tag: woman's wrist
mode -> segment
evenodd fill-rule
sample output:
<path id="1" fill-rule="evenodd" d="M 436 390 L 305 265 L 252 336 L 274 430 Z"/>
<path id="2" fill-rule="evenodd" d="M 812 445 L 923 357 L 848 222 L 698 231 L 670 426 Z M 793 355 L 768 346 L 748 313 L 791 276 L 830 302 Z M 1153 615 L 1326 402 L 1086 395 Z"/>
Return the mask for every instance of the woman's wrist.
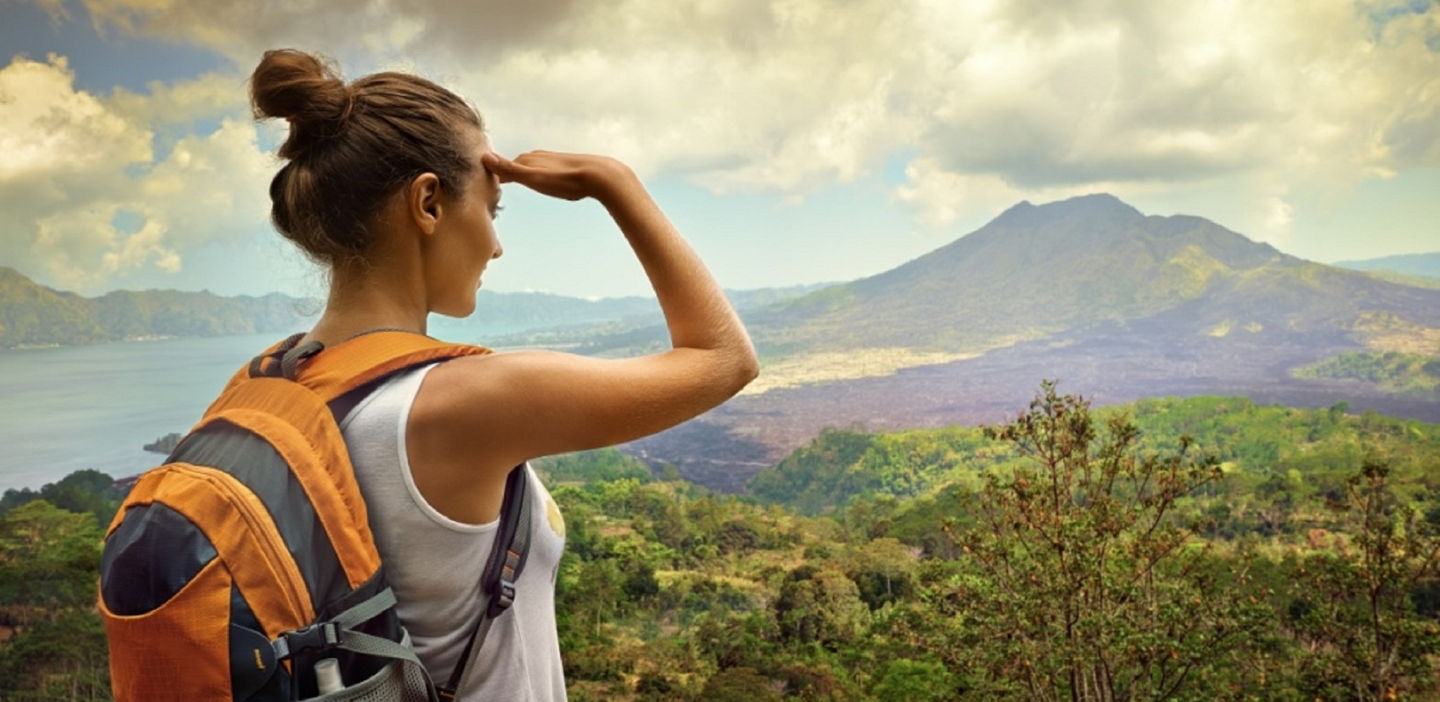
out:
<path id="1" fill-rule="evenodd" d="M 604 158 L 595 164 L 591 177 L 592 183 L 592 196 L 609 210 L 620 207 L 638 197 L 642 199 L 648 195 L 635 173 L 624 163 L 612 158 Z"/>

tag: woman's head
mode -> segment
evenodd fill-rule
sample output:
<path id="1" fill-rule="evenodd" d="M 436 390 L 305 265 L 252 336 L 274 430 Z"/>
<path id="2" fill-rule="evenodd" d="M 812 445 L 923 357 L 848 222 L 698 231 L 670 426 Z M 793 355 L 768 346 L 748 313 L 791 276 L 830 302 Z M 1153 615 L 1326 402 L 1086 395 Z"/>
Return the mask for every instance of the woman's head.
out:
<path id="1" fill-rule="evenodd" d="M 287 162 L 271 181 L 272 219 L 277 229 L 314 259 L 336 270 L 373 262 L 383 212 L 399 194 L 423 210 L 427 198 L 486 209 L 490 204 L 473 202 L 476 178 L 485 175 L 478 156 L 486 148 L 480 115 L 453 92 L 418 76 L 389 72 L 373 74 L 347 84 L 315 56 L 295 50 L 268 50 L 251 77 L 251 101 L 257 118 L 276 117 L 288 119 L 291 133 L 278 152 Z"/>

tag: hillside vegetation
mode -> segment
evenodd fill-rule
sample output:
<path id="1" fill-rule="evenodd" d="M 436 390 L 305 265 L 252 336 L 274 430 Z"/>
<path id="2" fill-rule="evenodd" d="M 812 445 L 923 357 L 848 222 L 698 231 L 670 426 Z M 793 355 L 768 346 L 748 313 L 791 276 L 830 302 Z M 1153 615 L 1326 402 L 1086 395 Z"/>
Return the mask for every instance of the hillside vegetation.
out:
<path id="1" fill-rule="evenodd" d="M 1317 411 L 1258 405 L 1240 398 L 1163 399 L 1101 411 L 1046 384 L 1029 408 L 996 427 L 873 435 L 834 430 L 775 469 L 813 517 L 783 505 L 712 494 L 689 483 L 652 480 L 642 464 L 611 450 L 546 459 L 539 463 L 564 514 L 568 541 L 557 579 L 557 615 L 570 699 L 584 700 L 1198 700 L 1433 699 L 1440 656 L 1440 539 L 1439 426 L 1349 412 L 1343 405 Z M 0 645 L 0 699 L 104 699 L 104 639 L 91 604 L 99 550 L 99 516 L 60 510 L 49 499 L 86 512 L 99 502 L 75 497 L 88 486 L 97 501 L 112 499 L 102 481 L 87 473 L 26 495 L 12 490 L 0 503 L 0 629 L 14 635 Z M 829 495 L 814 484 L 841 478 L 850 486 Z"/>
<path id="2" fill-rule="evenodd" d="M 294 298 L 275 293 L 259 297 L 222 297 L 210 293 L 167 290 L 115 291 L 93 299 L 39 285 L 11 268 L 0 266 L 0 348 L 85 344 L 145 337 L 194 337 L 270 333 L 292 333 L 310 327 L 323 306 L 319 301 Z M 558 330 L 604 323 L 621 327 L 654 325 L 662 318 L 655 298 L 627 297 L 592 300 L 538 292 L 500 293 L 484 290 L 477 292 L 476 313 L 464 320 L 432 315 L 429 333 L 437 337 L 484 344 L 521 345 L 541 343 L 568 332 L 553 331 L 531 337 L 511 336 L 543 328 Z M 815 285 L 726 292 L 739 310 L 766 305 L 814 290 Z"/>
<path id="3" fill-rule="evenodd" d="M 1327 378 L 1360 381 L 1392 392 L 1427 397 L 1436 397 L 1440 389 L 1440 357 L 1422 354 L 1388 351 L 1383 353 L 1367 352 L 1349 352 L 1297 370 L 1296 375 L 1300 377 Z"/>
<path id="4" fill-rule="evenodd" d="M 222 297 L 206 292 L 154 291 L 117 291 L 95 298 L 87 298 L 38 285 L 12 269 L 0 266 L 0 348 L 31 346 L 86 344 L 142 337 L 167 336 L 210 336 L 284 332 L 298 330 L 306 311 L 301 301 L 278 294 L 255 297 Z"/>
<path id="5" fill-rule="evenodd" d="M 1130 405 L 1104 408 L 1093 411 L 1100 421 L 1122 416 L 1134 423 L 1142 436 L 1136 445 L 1143 451 L 1176 451 L 1185 436 L 1195 450 L 1214 456 L 1229 476 L 1229 497 L 1236 506 L 1252 499 L 1257 485 L 1276 476 L 1302 484 L 1307 496 L 1338 489 L 1348 471 L 1368 455 L 1383 456 L 1398 473 L 1419 479 L 1440 462 L 1440 425 L 1381 416 L 1373 412 L 1352 416 L 1344 403 L 1322 410 L 1259 405 L 1243 397 L 1150 398 Z M 831 428 L 772 468 L 758 473 L 748 484 L 755 497 L 813 514 L 832 513 L 856 498 L 931 496 L 948 488 L 974 489 L 986 472 L 1006 467 L 1020 459 L 1004 441 L 987 438 L 981 428 L 956 427 L 877 434 Z"/>

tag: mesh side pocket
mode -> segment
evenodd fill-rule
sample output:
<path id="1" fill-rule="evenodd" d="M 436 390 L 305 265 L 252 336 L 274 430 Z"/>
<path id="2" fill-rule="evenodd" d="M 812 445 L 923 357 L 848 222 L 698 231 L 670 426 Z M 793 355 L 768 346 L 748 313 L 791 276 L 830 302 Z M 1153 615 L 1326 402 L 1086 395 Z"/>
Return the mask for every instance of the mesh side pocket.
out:
<path id="1" fill-rule="evenodd" d="M 425 673 L 418 666 L 401 661 L 395 660 L 386 665 L 379 671 L 366 680 L 358 683 L 349 685 L 343 689 L 329 694 L 311 698 L 311 702 L 432 702 L 427 692 L 427 682 Z"/>

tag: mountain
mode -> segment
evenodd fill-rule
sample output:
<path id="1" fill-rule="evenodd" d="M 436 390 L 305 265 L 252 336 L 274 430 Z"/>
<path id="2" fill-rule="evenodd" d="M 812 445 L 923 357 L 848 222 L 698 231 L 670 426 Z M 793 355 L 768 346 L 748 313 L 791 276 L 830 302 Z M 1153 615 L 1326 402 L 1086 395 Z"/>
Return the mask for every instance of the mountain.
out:
<path id="1" fill-rule="evenodd" d="M 503 293 L 481 290 L 477 295 L 476 313 L 465 319 L 453 319 L 432 315 L 430 322 L 435 334 L 447 338 L 471 337 L 504 346 L 533 345 L 551 337 L 592 334 L 602 330 L 612 331 L 616 328 L 647 328 L 663 324 L 663 317 L 657 300 L 653 297 L 632 296 L 611 298 L 585 299 L 538 292 Z M 824 286 L 811 284 L 773 288 L 724 291 L 736 309 L 746 310 L 797 297 Z"/>
<path id="2" fill-rule="evenodd" d="M 972 234 L 894 269 L 869 278 L 830 288 L 770 309 L 754 318 L 756 338 L 781 350 L 845 349 L 895 346 L 942 351 L 977 352 L 1065 332 L 1076 333 L 1108 324 L 1130 324 L 1147 319 L 1164 320 L 1170 333 L 1210 332 L 1226 325 L 1293 332 L 1342 329 L 1365 310 L 1422 316 L 1426 324 L 1440 324 L 1440 309 L 1423 309 L 1434 294 L 1298 259 L 1195 216 L 1148 217 L 1110 195 L 1092 195 L 1040 206 L 1021 202 Z"/>
<path id="3" fill-rule="evenodd" d="M 222 297 L 206 292 L 184 292 L 169 290 L 115 291 L 93 299 L 39 285 L 13 269 L 0 266 L 0 348 L 27 346 L 84 344 L 148 336 L 209 336 L 274 332 L 281 333 L 297 328 L 305 317 L 306 302 L 281 295 Z"/>
<path id="4" fill-rule="evenodd" d="M 1358 270 L 1394 274 L 1440 281 L 1440 251 L 1430 253 L 1400 255 L 1361 260 L 1340 261 L 1332 264 L 1337 267 Z"/>
<path id="5" fill-rule="evenodd" d="M 193 337 L 261 333 L 286 334 L 309 327 L 322 307 L 318 301 L 288 297 L 277 292 L 262 296 L 221 297 L 208 292 L 186 292 L 170 290 L 115 291 L 93 299 L 39 285 L 14 269 L 0 266 L 0 348 L 84 344 L 151 336 Z M 500 293 L 483 290 L 477 294 L 476 313 L 465 319 L 431 316 L 430 332 L 438 337 L 485 343 L 511 335 L 564 325 L 581 326 L 599 324 L 648 327 L 662 320 L 657 300 L 639 296 L 590 300 L 536 292 Z M 738 308 L 750 308 L 801 295 L 819 287 L 811 285 L 726 292 Z"/>
<path id="6" fill-rule="evenodd" d="M 1376 315 L 1392 315 L 1421 329 L 1440 326 L 1434 290 L 1304 261 L 1196 216 L 1147 216 L 1112 196 L 1101 193 L 1043 205 L 1021 202 L 973 233 L 896 268 L 868 278 L 829 287 L 741 315 L 763 355 L 772 360 L 770 384 L 784 388 L 802 380 L 837 380 L 969 357 L 1029 341 L 1068 342 L 1097 330 L 1141 325 L 1151 334 L 1224 336 L 1231 333 L 1299 341 L 1298 335 L 1319 335 L 1308 343 L 1344 344 L 1375 335 Z M 663 326 L 646 329 L 588 330 L 571 346 L 583 352 L 614 355 L 653 349 L 665 339 Z"/>
<path id="7" fill-rule="evenodd" d="M 1038 206 L 1023 201 L 973 233 L 887 272 L 825 289 L 745 315 L 748 328 L 768 362 L 756 384 L 769 391 L 741 396 L 698 419 L 628 447 L 651 462 L 675 462 L 686 477 L 721 489 L 738 489 L 756 466 L 774 462 L 827 427 L 865 426 L 878 430 L 996 421 L 1028 399 L 1042 378 L 1059 378 L 1067 392 L 1078 392 L 1104 405 L 1163 395 L 1230 394 L 1298 406 L 1326 406 L 1343 399 L 1353 407 L 1432 421 L 1440 420 L 1440 393 L 1399 395 L 1374 382 L 1296 372 L 1345 353 L 1400 353 L 1440 357 L 1440 291 L 1294 258 L 1197 216 L 1147 216 L 1110 195 L 1092 195 Z M 644 337 L 633 330 L 613 339 L 635 345 Z"/>

